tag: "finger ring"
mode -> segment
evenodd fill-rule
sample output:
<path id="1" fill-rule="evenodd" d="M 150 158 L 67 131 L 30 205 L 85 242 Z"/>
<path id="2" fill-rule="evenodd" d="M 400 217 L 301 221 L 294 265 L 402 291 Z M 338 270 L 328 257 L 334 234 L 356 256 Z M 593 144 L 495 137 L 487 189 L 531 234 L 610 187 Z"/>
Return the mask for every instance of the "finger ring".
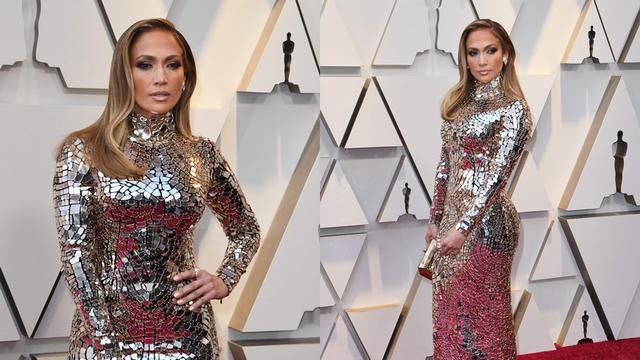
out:
<path id="1" fill-rule="evenodd" d="M 194 301 L 192 300 L 188 302 L 188 305 L 193 305 Z"/>
<path id="2" fill-rule="evenodd" d="M 198 267 L 194 267 L 193 269 L 196 279 L 200 270 Z"/>

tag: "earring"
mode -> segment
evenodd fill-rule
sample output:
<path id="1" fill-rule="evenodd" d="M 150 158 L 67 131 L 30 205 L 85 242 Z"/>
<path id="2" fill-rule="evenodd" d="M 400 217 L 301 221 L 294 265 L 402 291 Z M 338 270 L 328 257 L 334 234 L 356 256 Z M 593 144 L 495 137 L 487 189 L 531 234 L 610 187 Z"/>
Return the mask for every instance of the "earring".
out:
<path id="1" fill-rule="evenodd" d="M 183 81 L 181 89 L 181 92 L 185 92 L 184 91 L 186 87 L 186 83 L 187 82 Z"/>
<path id="2" fill-rule="evenodd" d="M 504 65 L 508 64 L 507 63 L 507 57 L 503 57 L 503 59 L 502 60 Z"/>

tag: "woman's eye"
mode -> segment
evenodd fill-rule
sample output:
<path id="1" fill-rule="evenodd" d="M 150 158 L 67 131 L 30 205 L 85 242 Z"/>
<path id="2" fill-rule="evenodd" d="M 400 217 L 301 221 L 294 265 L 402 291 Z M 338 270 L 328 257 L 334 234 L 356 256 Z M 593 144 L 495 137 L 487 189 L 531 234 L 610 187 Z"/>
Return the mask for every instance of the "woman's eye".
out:
<path id="1" fill-rule="evenodd" d="M 474 51 L 469 51 L 468 54 L 469 56 L 473 56 L 477 55 L 477 51 L 473 50 Z"/>
<path id="2" fill-rule="evenodd" d="M 490 48 L 488 51 L 489 54 L 493 54 L 498 50 L 495 48 Z"/>
<path id="3" fill-rule="evenodd" d="M 182 66 L 181 63 L 171 63 L 167 66 L 171 69 L 175 70 L 181 67 Z"/>
<path id="4" fill-rule="evenodd" d="M 152 66 L 151 64 L 147 63 L 139 63 L 135 66 L 142 70 L 147 70 L 151 68 Z"/>

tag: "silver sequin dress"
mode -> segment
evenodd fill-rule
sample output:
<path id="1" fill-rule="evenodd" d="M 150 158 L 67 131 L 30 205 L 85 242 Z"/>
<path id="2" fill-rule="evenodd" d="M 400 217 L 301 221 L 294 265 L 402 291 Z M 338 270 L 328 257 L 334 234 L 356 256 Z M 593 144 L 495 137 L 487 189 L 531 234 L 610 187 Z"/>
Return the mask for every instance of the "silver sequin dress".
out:
<path id="1" fill-rule="evenodd" d="M 524 100 L 507 98 L 502 91 L 501 76 L 486 84 L 477 83 L 458 112 L 457 120 L 443 122 L 441 129 L 442 143 L 441 158 L 437 168 L 430 222 L 438 226 L 438 238 L 443 238 L 450 229 L 455 228 L 467 237 L 459 253 L 446 256 L 436 253 L 434 261 L 433 288 L 434 360 L 482 359 L 511 360 L 516 358 L 516 346 L 510 296 L 510 273 L 520 231 L 520 217 L 504 189 L 511 173 L 517 163 L 532 132 L 532 124 L 528 107 Z"/>
<path id="2" fill-rule="evenodd" d="M 64 275 L 74 298 L 76 309 L 72 323 L 69 354 L 69 359 L 218 359 L 218 350 L 212 306 L 206 303 L 199 313 L 188 311 L 188 305 L 172 304 L 172 293 L 190 281 L 175 282 L 170 277 L 195 266 L 192 242 L 194 228 L 206 206 L 211 209 L 221 224 L 229 241 L 225 256 L 217 272 L 231 291 L 256 252 L 259 242 L 259 226 L 231 170 L 213 142 L 205 138 L 186 139 L 176 131 L 172 114 L 168 113 L 152 121 L 135 114 L 129 116 L 130 132 L 123 150 L 130 161 L 149 170 L 141 179 L 119 179 L 108 177 L 91 165 L 90 150 L 81 139 L 66 143 L 58 156 L 53 186 L 55 210 Z"/>

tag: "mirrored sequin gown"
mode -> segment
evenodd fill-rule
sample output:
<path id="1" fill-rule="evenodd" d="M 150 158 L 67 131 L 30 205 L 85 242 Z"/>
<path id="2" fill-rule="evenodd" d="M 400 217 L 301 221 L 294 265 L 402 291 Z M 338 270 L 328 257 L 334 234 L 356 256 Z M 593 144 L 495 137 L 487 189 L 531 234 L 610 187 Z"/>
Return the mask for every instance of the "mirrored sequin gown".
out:
<path id="1" fill-rule="evenodd" d="M 109 177 L 92 167 L 89 148 L 79 138 L 66 144 L 58 156 L 54 181 L 54 201 L 64 275 L 74 298 L 76 309 L 71 328 L 69 359 L 218 359 L 218 350 L 213 313 L 210 303 L 204 305 L 200 313 L 189 311 L 187 305 L 172 304 L 172 293 L 191 281 L 174 282 L 171 278 L 176 273 L 195 268 L 192 240 L 194 228 L 206 206 L 211 209 L 221 224 L 229 241 L 222 264 L 216 271 L 231 291 L 256 252 L 259 241 L 259 226 L 233 174 L 214 143 L 204 138 L 186 139 L 176 131 L 172 114 L 168 113 L 151 121 L 133 113 L 129 118 L 130 132 L 123 150 L 130 161 L 149 170 L 141 179 L 118 179 Z"/>
<path id="2" fill-rule="evenodd" d="M 456 120 L 443 122 L 441 129 L 442 143 L 441 156 L 436 175 L 430 221 L 438 226 L 438 238 L 443 238 L 450 229 L 455 228 L 467 237 L 459 253 L 446 256 L 436 253 L 434 261 L 433 288 L 434 360 L 480 359 L 510 360 L 516 358 L 516 347 L 510 295 L 510 273 L 520 231 L 520 218 L 504 188 L 514 167 L 517 163 L 532 132 L 532 125 L 528 108 L 524 100 L 509 99 L 502 92 L 501 81 L 499 77 L 486 84 L 475 83 L 472 93 L 462 107 Z"/>

